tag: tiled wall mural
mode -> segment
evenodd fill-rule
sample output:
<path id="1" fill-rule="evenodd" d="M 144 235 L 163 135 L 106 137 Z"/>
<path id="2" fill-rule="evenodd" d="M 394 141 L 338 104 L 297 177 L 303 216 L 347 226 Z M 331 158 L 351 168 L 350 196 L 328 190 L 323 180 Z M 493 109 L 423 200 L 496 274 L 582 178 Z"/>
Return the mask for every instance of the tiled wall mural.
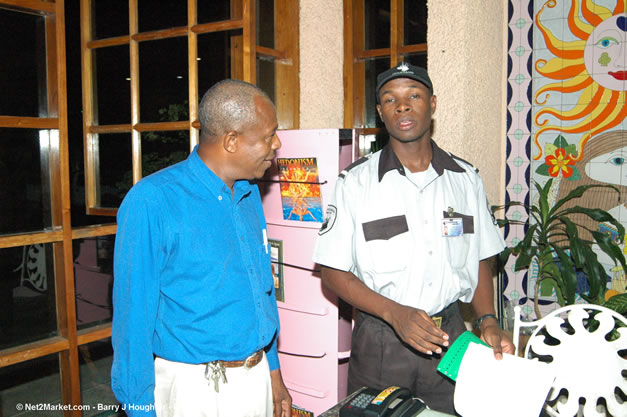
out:
<path id="1" fill-rule="evenodd" d="M 620 201 L 615 192 L 607 189 L 597 192 L 589 191 L 578 204 L 605 209 L 627 226 L 627 130 L 625 98 L 627 87 L 627 0 L 509 0 L 508 99 L 506 201 L 534 202 L 536 192 L 532 180 L 544 185 L 549 178 L 553 178 L 552 199 L 561 198 L 576 186 L 584 184 L 614 184 L 621 190 Z M 511 259 L 507 266 L 504 287 L 505 298 L 513 305 L 523 305 L 523 313 L 534 318 L 533 305 L 536 270 L 513 273 L 513 263 Z M 608 291 L 606 297 L 625 291 L 625 275 L 622 269 L 607 263 Z M 540 299 L 541 310 L 549 311 L 557 307 L 551 288 L 542 288 Z M 514 245 L 523 235 L 523 227 L 512 227 L 505 232 L 508 245 Z M 507 217 L 524 220 L 528 217 L 523 209 L 517 207 L 509 210 Z M 617 233 L 606 225 L 590 224 L 589 227 L 609 233 Z"/>

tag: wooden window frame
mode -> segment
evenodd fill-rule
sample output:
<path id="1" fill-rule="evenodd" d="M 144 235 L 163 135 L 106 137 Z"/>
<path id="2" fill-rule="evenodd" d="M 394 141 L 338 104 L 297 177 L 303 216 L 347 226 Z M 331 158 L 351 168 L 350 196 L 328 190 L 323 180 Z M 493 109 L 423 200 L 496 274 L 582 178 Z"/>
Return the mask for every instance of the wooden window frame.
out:
<path id="1" fill-rule="evenodd" d="M 81 398 L 78 351 L 79 339 L 77 335 L 72 244 L 73 235 L 70 216 L 70 197 L 66 71 L 65 28 L 64 0 L 53 2 L 33 0 L 22 1 L 12 0 L 4 0 L 1 7 L 22 12 L 38 14 L 44 16 L 46 37 L 46 59 L 48 110 L 48 117 L 0 116 L 0 127 L 17 128 L 48 129 L 59 134 L 53 134 L 49 148 L 48 157 L 50 184 L 49 191 L 52 228 L 48 231 L 0 236 L 0 249 L 35 244 L 52 244 L 54 260 L 54 272 L 58 335 L 31 343 L 18 346 L 0 351 L 0 368 L 57 353 L 59 358 L 62 398 L 64 404 L 81 405 Z M 81 415 L 81 411 L 67 411 L 66 415 Z"/>
<path id="2" fill-rule="evenodd" d="M 84 345 L 111 337 L 111 322 L 78 330 L 77 321 L 72 242 L 76 239 L 113 235 L 118 230 L 115 224 L 93 226 L 71 229 L 71 217 L 68 133 L 66 53 L 65 46 L 65 0 L 48 1 L 34 0 L 0 0 L 0 7 L 45 16 L 46 45 L 48 117 L 25 117 L 0 115 L 0 128 L 15 128 L 42 129 L 57 131 L 49 153 L 50 200 L 52 226 L 49 230 L 0 236 L 0 249 L 37 244 L 52 244 L 54 259 L 54 272 L 58 335 L 0 351 L 0 368 L 54 354 L 59 354 L 62 400 L 64 404 L 81 405 L 79 349 Z M 275 0 L 275 49 L 258 46 L 246 49 L 242 64 L 243 72 L 242 79 L 255 83 L 256 55 L 273 58 L 276 66 L 276 104 L 280 128 L 297 128 L 299 115 L 298 80 L 298 32 L 293 23 L 298 17 L 297 3 L 292 0 Z M 190 73 L 197 79 L 196 54 L 196 34 L 243 28 L 243 44 L 254 45 L 254 0 L 233 0 L 235 7 L 241 6 L 241 19 L 197 25 L 141 34 L 131 31 L 136 36 L 123 36 L 99 40 L 90 40 L 90 24 L 81 28 L 83 63 L 83 90 L 93 87 L 92 60 L 93 49 L 126 44 L 136 49 L 139 42 L 151 39 L 160 39 L 172 36 L 188 36 Z M 99 126 L 93 122 L 93 97 L 84 97 L 84 141 L 87 151 L 93 143 L 89 136 L 104 133 L 132 132 L 133 138 L 134 181 L 138 180 L 141 171 L 139 147 L 139 133 L 145 131 L 190 129 L 190 150 L 198 139 L 197 103 L 198 93 L 191 81 L 189 86 L 190 120 L 183 122 L 161 123 L 139 123 L 138 110 L 138 76 L 134 78 L 132 124 Z M 94 172 L 86 173 L 88 201 L 94 202 Z M 89 1 L 81 0 L 81 20 L 89 23 Z M 88 214 L 115 214 L 115 210 L 99 208 L 88 204 Z M 195 5 L 188 8 L 188 21 L 196 22 Z M 86 152 L 85 161 L 92 168 L 95 161 L 93 152 Z M 63 413 L 68 416 L 81 416 L 80 409 Z M 137 75 L 139 63 L 131 61 L 133 71 Z M 136 29 L 136 12 L 131 21 Z"/>
<path id="3" fill-rule="evenodd" d="M 232 47 L 241 47 L 242 57 L 233 54 L 232 72 L 231 76 L 255 84 L 257 56 L 272 60 L 275 64 L 275 99 L 279 129 L 299 128 L 299 96 L 293 92 L 299 91 L 298 28 L 292 23 L 298 20 L 298 3 L 291 0 L 274 0 L 275 34 L 275 48 L 260 47 L 256 41 L 255 0 L 231 0 L 231 20 L 197 24 L 197 0 L 188 0 L 188 26 L 139 33 L 137 0 L 129 0 L 129 35 L 96 40 L 92 39 L 91 0 L 81 0 L 81 31 L 83 102 L 83 118 L 85 161 L 85 192 L 87 214 L 115 216 L 118 208 L 102 207 L 99 200 L 99 166 L 98 135 L 102 133 L 130 133 L 133 185 L 142 178 L 141 153 L 141 132 L 176 130 L 189 130 L 190 152 L 199 141 L 198 102 L 201 96 L 198 90 L 197 35 L 238 29 L 242 29 L 242 35 L 233 40 Z M 189 121 L 145 123 L 140 122 L 139 81 L 139 42 L 185 36 L 188 38 L 188 73 Z M 131 124 L 100 125 L 96 122 L 93 57 L 95 49 L 128 44 L 130 54 Z"/>
<path id="4" fill-rule="evenodd" d="M 344 103 L 344 128 L 356 128 L 360 135 L 371 135 L 380 133 L 383 129 L 366 127 L 365 90 L 365 63 L 367 59 L 389 57 L 391 66 L 397 65 L 403 56 L 407 54 L 427 51 L 427 44 L 404 45 L 404 0 L 390 0 L 390 47 L 386 48 L 365 50 L 365 6 L 366 0 L 344 0 Z"/>

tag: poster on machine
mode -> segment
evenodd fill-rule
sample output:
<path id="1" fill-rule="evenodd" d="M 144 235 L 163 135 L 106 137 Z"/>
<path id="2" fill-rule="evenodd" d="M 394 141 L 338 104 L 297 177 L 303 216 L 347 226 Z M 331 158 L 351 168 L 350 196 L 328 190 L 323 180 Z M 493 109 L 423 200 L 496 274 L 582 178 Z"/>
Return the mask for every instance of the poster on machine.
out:
<path id="1" fill-rule="evenodd" d="M 316 157 L 305 157 L 303 158 L 277 158 L 277 162 L 279 177 L 283 216 L 283 219 L 305 222 L 323 222 L 323 217 L 322 202 L 321 197 L 317 161 Z"/>

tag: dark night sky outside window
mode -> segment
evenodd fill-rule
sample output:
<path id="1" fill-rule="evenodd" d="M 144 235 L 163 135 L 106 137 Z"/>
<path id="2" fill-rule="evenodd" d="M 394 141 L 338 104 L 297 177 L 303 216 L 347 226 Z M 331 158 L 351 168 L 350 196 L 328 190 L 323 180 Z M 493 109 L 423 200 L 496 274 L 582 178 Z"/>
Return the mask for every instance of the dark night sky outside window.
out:
<path id="1" fill-rule="evenodd" d="M 188 102 L 188 72 L 187 37 L 178 37 L 159 40 L 142 42 L 139 45 L 140 79 L 140 122 L 160 122 L 159 111 L 171 104 L 182 104 Z M 180 118 L 177 120 L 185 120 Z"/>

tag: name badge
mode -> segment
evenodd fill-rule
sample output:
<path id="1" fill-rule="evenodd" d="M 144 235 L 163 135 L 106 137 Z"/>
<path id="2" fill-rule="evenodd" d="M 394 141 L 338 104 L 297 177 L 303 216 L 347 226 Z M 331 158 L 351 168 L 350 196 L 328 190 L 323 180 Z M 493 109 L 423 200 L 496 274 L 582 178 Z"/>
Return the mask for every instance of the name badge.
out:
<path id="1" fill-rule="evenodd" d="M 442 221 L 442 237 L 448 237 L 463 236 L 463 223 L 462 218 L 443 218 Z"/>

